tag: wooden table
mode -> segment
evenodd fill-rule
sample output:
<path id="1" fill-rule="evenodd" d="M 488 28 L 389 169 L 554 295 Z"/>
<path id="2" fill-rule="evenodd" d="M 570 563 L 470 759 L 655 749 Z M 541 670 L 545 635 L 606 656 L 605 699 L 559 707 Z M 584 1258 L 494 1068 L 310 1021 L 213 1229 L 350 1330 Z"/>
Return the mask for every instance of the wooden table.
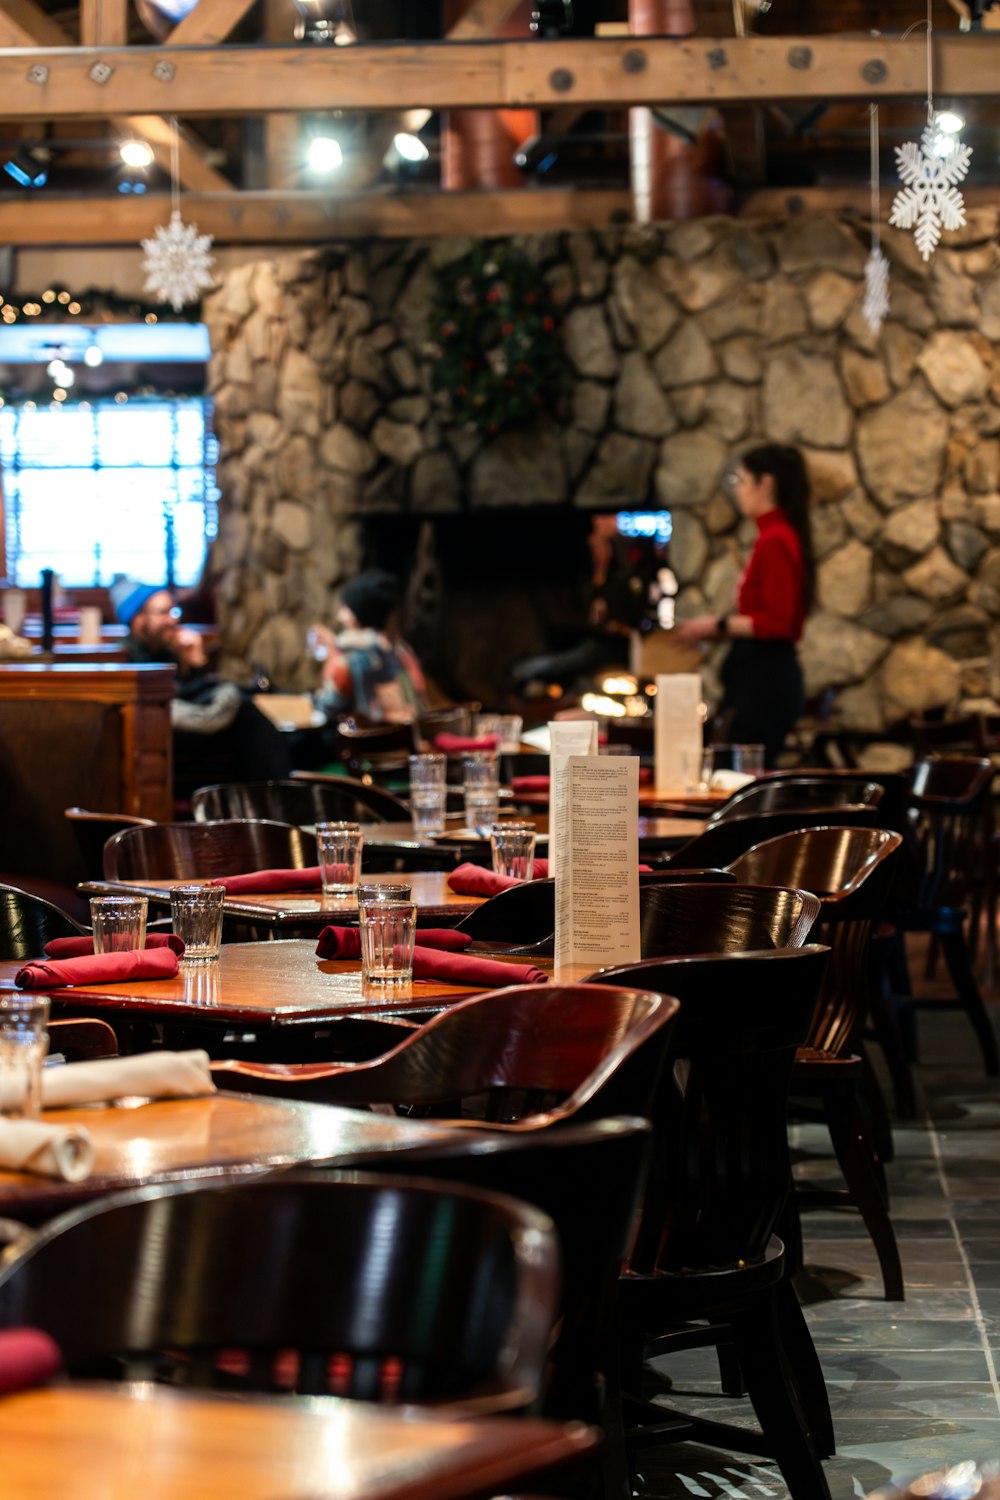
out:
<path id="1" fill-rule="evenodd" d="M 366 1113 L 359 1110 L 226 1092 L 195 1098 L 46 1111 L 43 1118 L 53 1124 L 78 1125 L 90 1132 L 96 1150 L 93 1174 L 83 1182 L 68 1183 L 29 1173 L 0 1170 L 0 1215 L 38 1222 L 74 1204 L 115 1191 L 196 1176 L 209 1182 L 225 1173 L 258 1174 L 278 1168 L 322 1164 L 337 1166 L 364 1164 L 371 1169 L 391 1170 L 391 1159 L 401 1154 L 451 1147 L 474 1134 L 456 1126 Z"/>
<path id="2" fill-rule="evenodd" d="M 439 837 L 417 834 L 410 823 L 388 822 L 365 828 L 366 846 L 408 853 L 423 850 L 440 852 L 454 849 L 456 861 L 472 856 L 482 863 L 489 864 L 489 840 L 470 833 L 452 832 Z M 643 815 L 640 810 L 639 823 L 639 854 L 671 851 L 677 849 L 704 830 L 704 817 Z M 547 840 L 549 827 L 547 814 L 533 814 L 528 820 L 535 823 L 541 837 Z M 540 856 L 546 853 L 544 845 L 539 850 Z"/>
<path id="3" fill-rule="evenodd" d="M 272 929 L 290 929 L 316 933 L 330 923 L 357 925 L 357 904 L 325 905 L 322 893 L 317 891 L 276 894 L 251 894 L 225 897 L 224 913 L 231 920 Z M 364 881 L 381 882 L 405 881 L 410 884 L 413 899 L 418 908 L 418 925 L 452 925 L 482 904 L 482 898 L 454 894 L 447 886 L 447 873 L 442 871 L 363 875 Z M 85 882 L 78 888 L 83 895 L 125 893 L 146 895 L 152 904 L 168 909 L 170 887 L 177 884 L 177 880 L 105 881 Z"/>
<path id="4" fill-rule="evenodd" d="M 182 966 L 177 978 L 55 988 L 48 992 L 60 1014 L 97 1014 L 114 1023 L 123 1020 L 185 1023 L 189 1027 L 252 1026 L 254 1030 L 310 1027 L 348 1017 L 388 1017 L 443 1009 L 451 1001 L 481 992 L 481 988 L 427 981 L 413 983 L 392 999 L 363 993 L 359 960 L 320 960 L 315 957 L 315 943 L 308 939 L 224 945 L 218 964 Z M 0 988 L 11 987 L 20 964 L 16 960 L 0 963 Z M 512 970 L 512 984 L 517 982 L 517 969 Z M 489 955 L 502 960 L 502 954 Z"/>
<path id="5" fill-rule="evenodd" d="M 600 1438 L 592 1428 L 525 1418 L 454 1419 L 412 1409 L 383 1407 L 333 1398 L 251 1397 L 178 1392 L 164 1387 L 72 1384 L 0 1397 L 0 1450 L 3 1454 L 3 1500 L 217 1500 L 441 1500 L 468 1500 L 490 1496 L 594 1451 Z"/>

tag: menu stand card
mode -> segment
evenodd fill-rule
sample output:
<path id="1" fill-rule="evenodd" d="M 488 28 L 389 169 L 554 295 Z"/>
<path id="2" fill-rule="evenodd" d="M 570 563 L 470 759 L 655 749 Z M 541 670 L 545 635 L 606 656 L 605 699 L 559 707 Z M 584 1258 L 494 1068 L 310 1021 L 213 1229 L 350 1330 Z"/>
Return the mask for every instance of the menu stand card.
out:
<path id="1" fill-rule="evenodd" d="M 561 852 L 556 877 L 555 978 L 568 983 L 602 966 L 638 961 L 640 955 L 639 877 L 638 870 L 638 757 L 571 757 L 564 768 L 565 795 L 557 817 L 557 842 Z"/>
<path id="2" fill-rule="evenodd" d="M 655 784 L 658 795 L 684 795 L 689 783 L 699 780 L 703 745 L 702 686 L 699 674 L 673 674 L 656 676 L 655 719 Z"/>
<path id="3" fill-rule="evenodd" d="M 558 838 L 559 813 L 565 786 L 565 769 L 570 756 L 583 756 L 598 757 L 598 725 L 596 720 L 565 720 L 551 722 L 548 726 L 550 733 L 550 826 L 548 856 L 548 874 L 555 876 L 558 860 Z"/>

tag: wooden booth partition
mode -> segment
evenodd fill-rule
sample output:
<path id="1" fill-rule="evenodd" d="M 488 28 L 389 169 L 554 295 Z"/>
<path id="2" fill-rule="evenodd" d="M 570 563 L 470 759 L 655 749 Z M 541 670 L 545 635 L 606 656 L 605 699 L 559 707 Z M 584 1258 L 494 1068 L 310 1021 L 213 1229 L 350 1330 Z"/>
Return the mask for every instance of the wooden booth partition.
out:
<path id="1" fill-rule="evenodd" d="M 7 878 L 23 874 L 71 884 L 84 877 L 80 854 L 63 810 L 72 805 L 169 821 L 173 813 L 170 703 L 174 689 L 174 667 L 15 663 L 0 665 L 0 869 Z"/>

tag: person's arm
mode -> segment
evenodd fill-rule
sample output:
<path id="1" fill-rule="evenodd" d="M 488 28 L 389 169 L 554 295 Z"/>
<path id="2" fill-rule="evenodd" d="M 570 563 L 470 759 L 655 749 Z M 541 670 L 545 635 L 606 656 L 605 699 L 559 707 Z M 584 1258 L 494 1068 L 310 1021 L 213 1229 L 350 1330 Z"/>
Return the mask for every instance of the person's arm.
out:
<path id="1" fill-rule="evenodd" d="M 705 615 L 693 617 L 678 624 L 677 631 L 683 639 L 694 641 L 713 639 L 746 638 L 751 637 L 755 634 L 753 617 L 740 614 L 728 614 L 726 615 Z"/>
<path id="2" fill-rule="evenodd" d="M 745 638 L 768 639 L 794 639 L 799 625 L 799 604 L 803 587 L 801 568 L 785 543 L 779 538 L 758 542 L 753 564 L 762 602 L 752 614 L 734 613 L 698 616 L 681 623 L 678 628 L 682 638 L 690 640 Z"/>

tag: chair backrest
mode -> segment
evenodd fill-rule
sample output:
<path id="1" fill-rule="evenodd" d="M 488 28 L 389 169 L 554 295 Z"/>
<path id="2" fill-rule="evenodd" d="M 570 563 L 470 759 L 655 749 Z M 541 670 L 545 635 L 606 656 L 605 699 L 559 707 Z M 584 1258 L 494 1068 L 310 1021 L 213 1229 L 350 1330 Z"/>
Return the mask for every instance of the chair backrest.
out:
<path id="1" fill-rule="evenodd" d="M 197 821 L 246 818 L 271 820 L 299 826 L 325 821 L 354 821 L 366 823 L 407 820 L 410 816 L 408 805 L 390 793 L 349 778 L 331 776 L 266 782 L 221 784 L 199 788 L 192 794 L 192 811 Z"/>
<path id="2" fill-rule="evenodd" d="M 713 824 L 736 817 L 786 810 L 810 810 L 816 807 L 836 807 L 846 805 L 879 805 L 883 795 L 882 787 L 860 775 L 834 782 L 803 775 L 799 777 L 773 781 L 766 777 L 740 789 L 720 808 L 715 812 L 709 822 Z"/>
<path id="3" fill-rule="evenodd" d="M 118 1040 L 113 1028 L 105 1021 L 95 1018 L 82 1018 L 48 1020 L 49 1054 L 63 1056 L 69 1061 L 101 1059 L 118 1056 Z"/>
<path id="4" fill-rule="evenodd" d="M 469 1124 L 474 1100 L 486 1097 L 485 1115 L 491 1123 L 512 1128 L 536 1129 L 559 1120 L 641 1111 L 650 1103 L 666 1051 L 676 1007 L 668 998 L 627 989 L 553 984 L 543 986 L 515 986 L 455 1004 L 431 1019 L 383 1056 L 361 1063 L 274 1064 L 249 1060 L 212 1063 L 215 1082 L 243 1091 L 268 1093 L 329 1103 L 434 1107 L 435 1115 L 456 1115 Z"/>
<path id="5" fill-rule="evenodd" d="M 169 823 L 123 830 L 110 839 L 104 849 L 104 874 L 107 879 L 133 880 L 209 878 L 273 868 L 305 868 L 317 865 L 315 835 L 283 823 L 260 820 L 228 820 L 196 823 Z"/>
<path id="6" fill-rule="evenodd" d="M 72 1376 L 162 1377 L 193 1386 L 222 1385 L 406 1402 L 454 1402 L 471 1409 L 500 1410 L 532 1401 L 539 1382 L 557 1297 L 556 1251 L 550 1220 L 529 1206 L 477 1190 L 387 1177 L 297 1173 L 215 1186 L 187 1182 L 115 1195 L 58 1217 L 0 1257 L 0 1324 L 32 1324 L 56 1338 Z"/>
<path id="7" fill-rule="evenodd" d="M 926 757 L 914 766 L 906 840 L 908 863 L 906 889 L 900 898 L 921 909 L 962 906 L 985 862 L 995 857 L 990 846 L 993 824 L 991 793 L 993 770 L 990 760 L 979 756 Z"/>
<path id="8" fill-rule="evenodd" d="M 417 750 L 415 726 L 409 723 L 399 724 L 388 723 L 366 724 L 349 718 L 340 721 L 336 726 L 334 738 L 336 754 L 351 776 L 368 781 L 379 774 L 408 773 L 408 757 Z"/>
<path id="9" fill-rule="evenodd" d="M 432 747 L 436 735 L 443 733 L 465 736 L 470 736 L 472 729 L 472 715 L 482 707 L 477 701 L 473 703 L 453 704 L 425 711 L 419 714 L 417 722 L 421 739 Z"/>
<path id="10" fill-rule="evenodd" d="M 831 947 L 831 958 L 806 1043 L 808 1047 L 841 1056 L 857 1047 L 868 1007 L 870 975 L 868 962 L 871 933 L 888 909 L 902 836 L 886 830 L 819 828 L 782 835 L 752 849 L 729 867 L 741 883 L 789 883 L 807 888 L 823 901 L 812 938 Z"/>
<path id="11" fill-rule="evenodd" d="M 848 805 L 828 807 L 813 807 L 806 811 L 791 809 L 733 817 L 710 823 L 703 831 L 671 856 L 669 866 L 725 867 L 751 847 L 777 835 L 808 826 L 850 826 L 869 827 L 878 826 L 877 809 L 870 805 Z"/>
<path id="12" fill-rule="evenodd" d="M 906 820 L 906 810 L 910 789 L 910 777 L 900 772 L 875 771 L 866 769 L 803 766 L 798 768 L 777 770 L 768 773 L 768 781 L 774 783 L 805 778 L 835 787 L 846 782 L 876 783 L 882 790 L 882 796 L 878 804 L 877 825 L 898 832 L 903 832 Z M 838 800 L 832 797 L 830 805 L 838 805 Z"/>
<path id="13" fill-rule="evenodd" d="M 109 837 L 125 828 L 137 826 L 151 826 L 153 820 L 120 813 L 92 812 L 79 807 L 68 807 L 64 814 L 69 823 L 78 844 L 88 880 L 100 879 L 103 873 L 103 848 Z"/>
<path id="14" fill-rule="evenodd" d="M 10 961 L 41 956 L 45 945 L 54 938 L 80 936 L 87 930 L 58 907 L 39 897 L 11 885 L 0 885 L 0 958 Z"/>
<path id="15" fill-rule="evenodd" d="M 718 884 L 645 885 L 640 888 L 640 945 L 643 958 L 710 953 L 753 951 L 803 946 L 820 911 L 820 900 L 805 890 L 724 883 Z"/>
<path id="16" fill-rule="evenodd" d="M 912 734 L 917 755 L 922 757 L 935 750 L 951 750 L 957 752 L 974 752 L 982 747 L 982 720 L 980 714 L 968 713 L 942 718 L 929 718 L 913 715 L 908 722 Z"/>
<path id="17" fill-rule="evenodd" d="M 663 1071 L 654 1114 L 654 1164 L 631 1264 L 636 1271 L 719 1269 L 761 1259 L 786 1197 L 790 1172 L 786 1123 L 788 1086 L 796 1050 L 805 1040 L 828 960 L 826 948 L 811 946 L 792 951 L 694 956 L 619 966 L 595 973 L 594 982 L 643 985 L 682 997 L 672 1040 L 673 1066 Z"/>

